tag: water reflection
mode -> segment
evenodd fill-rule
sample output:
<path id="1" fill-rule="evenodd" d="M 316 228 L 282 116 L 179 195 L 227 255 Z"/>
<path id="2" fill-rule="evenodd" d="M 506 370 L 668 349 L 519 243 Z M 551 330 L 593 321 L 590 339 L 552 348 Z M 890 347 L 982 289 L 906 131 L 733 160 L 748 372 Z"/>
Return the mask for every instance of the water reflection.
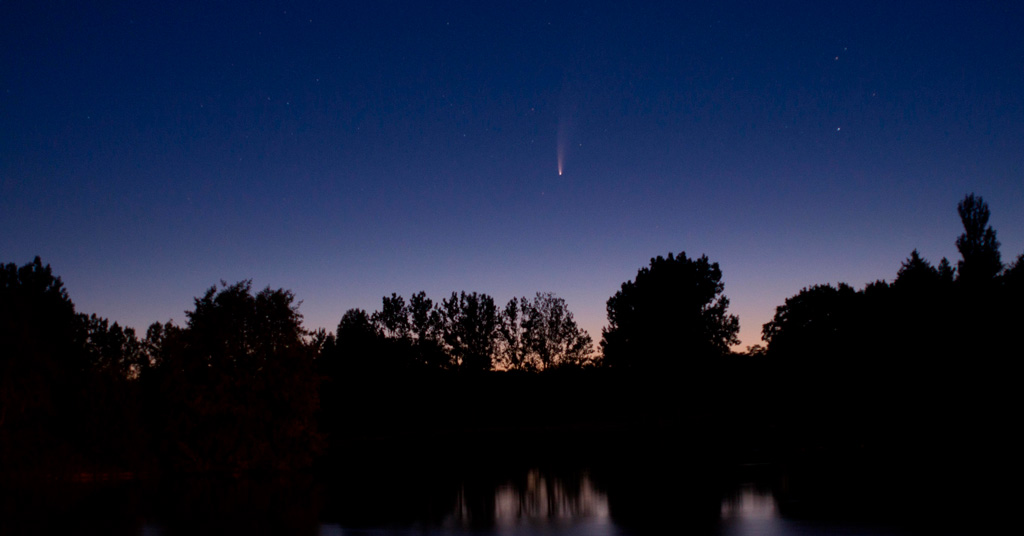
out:
<path id="1" fill-rule="evenodd" d="M 818 517 L 787 517 L 780 512 L 779 503 L 775 488 L 763 480 L 740 482 L 723 496 L 721 506 L 721 522 L 717 532 L 722 536 L 815 536 L 825 534 L 844 536 L 898 536 L 907 533 L 890 526 L 850 519 L 842 520 Z"/>
<path id="2" fill-rule="evenodd" d="M 508 473 L 503 476 L 476 474 L 463 480 L 451 499 L 449 512 L 437 523 L 406 518 L 405 523 L 371 527 L 346 523 L 344 513 L 339 514 L 340 522 L 322 524 L 318 533 L 323 536 L 338 536 L 350 534 L 373 534 L 379 532 L 391 534 L 434 533 L 532 534 L 618 534 L 610 517 L 607 496 L 598 487 L 587 471 L 551 472 L 533 468 L 524 471 Z M 446 493 L 444 485 L 433 488 L 433 492 Z"/>
<path id="3" fill-rule="evenodd" d="M 39 486 L 30 490 L 0 489 L 0 535 L 49 534 L 177 535 L 274 534 L 338 536 L 356 534 L 453 534 L 508 535 L 553 534 L 638 535 L 664 533 L 666 527 L 693 534 L 798 536 L 815 534 L 870 535 L 905 533 L 907 529 L 861 511 L 857 497 L 877 495 L 877 488 L 853 488 L 841 496 L 774 468 L 712 478 L 700 472 L 685 472 L 683 466 L 641 471 L 634 463 L 595 468 L 481 467 L 455 469 L 441 465 L 428 469 L 381 465 L 335 474 L 331 478 L 276 481 L 216 479 Z M 947 513 L 928 509 L 907 511 L 935 515 Z"/>
<path id="4" fill-rule="evenodd" d="M 531 469 L 521 479 L 504 483 L 495 490 L 494 505 L 494 523 L 502 527 L 524 523 L 543 523 L 572 521 L 587 518 L 603 519 L 608 517 L 607 496 L 595 489 L 587 473 L 576 474 L 575 478 L 557 477 L 545 474 L 538 469 Z M 458 516 L 468 515 L 464 489 L 459 498 Z"/>
<path id="5" fill-rule="evenodd" d="M 723 535 L 735 536 L 788 535 L 795 534 L 793 527 L 788 525 L 780 519 L 778 506 L 775 496 L 768 487 L 752 482 L 744 482 L 723 497 L 720 513 L 721 520 L 720 531 Z"/>
<path id="6" fill-rule="evenodd" d="M 777 502 L 773 494 L 770 490 L 752 483 L 743 483 L 738 490 L 726 496 L 723 500 L 721 508 L 721 519 L 725 521 L 746 520 L 771 520 L 779 517 Z"/>

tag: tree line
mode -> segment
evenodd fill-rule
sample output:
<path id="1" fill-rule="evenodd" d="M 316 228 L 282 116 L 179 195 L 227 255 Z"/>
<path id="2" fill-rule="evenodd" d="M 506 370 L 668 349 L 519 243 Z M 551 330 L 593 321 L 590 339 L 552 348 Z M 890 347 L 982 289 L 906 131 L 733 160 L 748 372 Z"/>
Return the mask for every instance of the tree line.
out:
<path id="1" fill-rule="evenodd" d="M 325 451 L 325 428 L 342 435 L 353 431 L 345 416 L 357 395 L 402 377 L 426 374 L 477 375 L 497 370 L 525 373 L 594 367 L 596 362 L 591 337 L 577 325 L 564 299 L 549 293 L 538 293 L 532 298 L 514 298 L 500 309 L 489 294 L 459 292 L 436 303 L 420 291 L 407 300 L 396 294 L 383 297 L 381 309 L 372 313 L 359 309 L 347 310 L 334 333 L 305 330 L 294 294 L 284 289 L 253 290 L 251 280 L 212 287 L 196 299 L 183 324 L 153 322 L 143 336 L 100 317 L 78 313 L 62 282 L 39 257 L 24 266 L 5 264 L 0 271 L 0 457 L 0 472 L 165 467 L 193 472 L 281 470 L 308 466 Z M 380 418 L 372 405 L 360 411 Z"/>
<path id="2" fill-rule="evenodd" d="M 334 334 L 320 331 L 313 334 L 325 366 L 356 372 L 380 372 L 430 369 L 469 372 L 485 372 L 494 370 L 539 371 L 562 367 L 592 367 L 596 363 L 591 336 L 578 326 L 564 299 L 549 293 L 538 293 L 531 299 L 514 297 L 501 309 L 488 294 L 462 291 L 449 296 L 436 303 L 423 292 L 413 294 L 408 301 L 396 294 L 383 297 L 381 309 L 370 314 L 360 308 L 345 311 Z"/>
<path id="3" fill-rule="evenodd" d="M 354 435 L 387 435 L 403 429 L 456 428 L 470 421 L 547 419 L 547 427 L 593 418 L 626 421 L 649 414 L 674 414 L 681 404 L 698 398 L 722 400 L 772 399 L 789 416 L 811 408 L 862 417 L 911 394 L 930 394 L 956 386 L 963 393 L 977 393 L 980 375 L 1014 352 L 1005 336 L 1021 324 L 1020 298 L 1024 288 L 1024 255 L 1004 267 L 986 203 L 972 193 L 957 206 L 965 230 L 956 243 L 962 257 L 955 267 L 945 258 L 934 266 L 914 250 L 891 282 L 877 281 L 857 291 L 847 284 L 810 286 L 785 301 L 762 330 L 766 347 L 756 346 L 741 356 L 728 349 L 737 342 L 738 318 L 729 313 L 720 267 L 705 256 L 690 258 L 684 253 L 655 257 L 607 301 L 607 319 L 597 353 L 590 335 L 577 325 L 564 300 L 548 292 L 512 299 L 501 307 L 489 294 L 458 292 L 435 302 L 424 293 L 384 296 L 379 311 L 349 309 L 333 332 L 305 330 L 294 294 L 284 289 L 253 290 L 251 280 L 212 287 L 194 301 L 183 325 L 154 322 L 143 336 L 100 317 L 78 313 L 60 279 L 38 257 L 26 265 L 3 264 L 0 279 L 0 472 L 82 470 L 277 471 L 311 466 Z M 810 419 L 786 421 L 804 430 Z M 568 410 L 585 402 L 586 410 Z"/>
<path id="4" fill-rule="evenodd" d="M 1024 283 L 1024 254 L 1008 265 L 1002 262 L 996 232 L 989 224 L 990 211 L 983 198 L 970 194 L 959 203 L 958 212 L 965 231 L 955 241 L 961 256 L 955 267 L 944 257 L 934 266 L 915 249 L 902 263 L 893 282 L 874 281 L 857 290 L 847 283 L 814 285 L 803 289 L 777 308 L 773 319 L 763 326 L 763 339 L 767 345 L 753 350 L 770 358 L 799 367 L 814 366 L 815 361 L 829 361 L 882 359 L 886 370 L 920 367 L 925 359 L 931 368 L 937 368 L 946 355 L 969 359 L 979 354 L 994 355 L 1010 351 L 1017 345 L 1008 338 L 1016 332 L 1022 319 L 1020 306 Z"/>

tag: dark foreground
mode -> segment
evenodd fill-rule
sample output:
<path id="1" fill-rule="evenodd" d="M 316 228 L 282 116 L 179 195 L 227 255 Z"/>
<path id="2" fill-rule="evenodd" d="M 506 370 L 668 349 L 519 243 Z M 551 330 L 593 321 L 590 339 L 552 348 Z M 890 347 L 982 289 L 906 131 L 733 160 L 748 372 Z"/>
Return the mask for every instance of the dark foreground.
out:
<path id="1" fill-rule="evenodd" d="M 173 470 L 11 475 L 0 480 L 0 534 L 291 534 L 460 533 L 485 534 L 662 534 L 666 529 L 694 534 L 975 534 L 1000 525 L 1017 511 L 1020 497 L 1011 431 L 1016 411 L 1005 390 L 888 389 L 865 390 L 857 378 L 815 389 L 796 389 L 799 378 L 787 380 L 748 363 L 699 384 L 605 375 L 456 377 L 427 382 L 417 378 L 333 385 L 324 400 L 334 415 L 345 416 L 326 426 L 328 448 L 311 469 L 268 474 L 184 473 Z"/>
<path id="2" fill-rule="evenodd" d="M 639 449 L 610 438 L 587 452 L 563 438 L 539 444 L 513 458 L 506 450 L 473 457 L 456 457 L 417 443 L 379 443 L 351 449 L 346 463 L 302 473 L 254 477 L 166 475 L 147 478 L 124 478 L 130 475 L 79 475 L 76 479 L 7 481 L 0 488 L 0 534 L 106 534 L 115 535 L 168 534 L 252 535 L 419 534 L 662 534 L 665 530 L 693 534 L 974 534 L 989 530 L 1014 513 L 1019 497 L 998 476 L 969 474 L 936 465 L 927 470 L 907 459 L 903 469 L 869 459 L 825 460 L 810 453 L 801 460 L 748 464 L 672 456 L 685 442 L 678 438 L 647 436 Z M 396 455 L 416 451 L 431 459 Z"/>

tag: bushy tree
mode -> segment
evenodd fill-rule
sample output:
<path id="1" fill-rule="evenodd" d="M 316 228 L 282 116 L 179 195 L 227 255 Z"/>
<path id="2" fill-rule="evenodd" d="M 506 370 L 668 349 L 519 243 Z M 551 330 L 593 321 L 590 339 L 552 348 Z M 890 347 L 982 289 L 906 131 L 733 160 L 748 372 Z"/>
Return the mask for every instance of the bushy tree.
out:
<path id="1" fill-rule="evenodd" d="M 116 322 L 110 324 L 108 320 L 94 314 L 87 317 L 83 315 L 86 332 L 86 348 L 89 360 L 88 365 L 90 369 L 124 379 L 137 379 L 148 365 L 142 342 L 138 339 L 133 328 L 123 328 Z"/>
<path id="2" fill-rule="evenodd" d="M 60 279 L 37 256 L 33 262 L 20 267 L 10 264 L 0 266 L 0 460 L 0 468 L 54 472 L 100 468 L 124 470 L 136 465 L 144 454 L 139 388 L 130 381 L 139 376 L 145 361 L 143 348 L 132 330 L 97 316 L 78 314 Z"/>
<path id="3" fill-rule="evenodd" d="M 717 263 L 710 262 L 706 256 L 691 260 L 683 252 L 676 256 L 669 252 L 668 258 L 658 257 L 652 259 L 649 267 L 641 268 L 634 280 L 626 282 L 607 302 L 608 325 L 604 330 L 601 344 L 605 365 L 612 367 L 660 370 L 695 364 L 692 360 L 726 355 L 730 345 L 737 343 L 738 318 L 727 313 L 729 300 L 723 293 L 722 273 Z"/>
<path id="4" fill-rule="evenodd" d="M 85 328 L 60 278 L 53 275 L 51 268 L 36 257 L 32 262 L 19 267 L 12 263 L 0 266 L 0 456 L 10 463 L 44 458 L 53 454 L 54 447 L 64 446 L 71 437 L 72 416 L 80 405 L 87 360 L 84 349 Z"/>
<path id="5" fill-rule="evenodd" d="M 767 343 L 770 356 L 803 361 L 816 358 L 823 361 L 833 358 L 835 351 L 847 351 L 856 331 L 855 327 L 858 293 L 848 284 L 839 282 L 838 286 L 827 285 L 816 285 L 802 289 L 798 294 L 786 299 L 784 304 L 778 307 L 772 320 L 765 324 L 762 330 L 763 340 Z"/>
<path id="6" fill-rule="evenodd" d="M 231 285 L 222 284 L 220 289 L 213 287 L 197 299 L 184 327 L 152 326 L 146 343 L 155 348 L 163 378 L 163 395 L 168 403 L 166 436 L 168 450 L 176 465 L 187 470 L 208 470 L 231 471 L 290 469 L 309 465 L 321 442 L 314 419 L 318 404 L 317 376 L 313 372 L 314 346 L 307 338 L 291 291 L 265 289 L 253 295 L 250 280 Z"/>

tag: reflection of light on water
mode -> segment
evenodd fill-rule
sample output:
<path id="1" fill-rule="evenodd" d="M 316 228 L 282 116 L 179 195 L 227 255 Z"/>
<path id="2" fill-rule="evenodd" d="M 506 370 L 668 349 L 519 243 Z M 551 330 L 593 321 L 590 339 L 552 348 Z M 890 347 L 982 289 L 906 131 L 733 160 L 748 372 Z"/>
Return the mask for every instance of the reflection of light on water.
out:
<path id="1" fill-rule="evenodd" d="M 584 518 L 604 519 L 608 517 L 608 507 L 606 495 L 596 491 L 587 474 L 582 475 L 576 486 L 570 487 L 561 479 L 547 477 L 537 469 L 529 471 L 522 486 L 518 486 L 508 483 L 498 488 L 495 495 L 495 524 L 500 525 L 511 525 L 524 522 L 574 521 Z"/>
<path id="2" fill-rule="evenodd" d="M 759 490 L 749 485 L 743 487 L 738 493 L 723 500 L 721 507 L 721 519 L 726 520 L 763 520 L 778 518 L 777 504 L 771 492 Z"/>
<path id="3" fill-rule="evenodd" d="M 537 469 L 532 469 L 507 480 L 494 482 L 481 488 L 464 484 L 456 497 L 449 514 L 436 526 L 432 524 L 401 527 L 349 527 L 334 523 L 320 524 L 317 536 L 343 536 L 377 534 L 421 535 L 458 533 L 503 536 L 530 536 L 546 534 L 601 536 L 620 534 L 610 516 L 607 496 L 599 490 L 586 472 L 578 472 L 567 474 L 549 474 Z"/>

